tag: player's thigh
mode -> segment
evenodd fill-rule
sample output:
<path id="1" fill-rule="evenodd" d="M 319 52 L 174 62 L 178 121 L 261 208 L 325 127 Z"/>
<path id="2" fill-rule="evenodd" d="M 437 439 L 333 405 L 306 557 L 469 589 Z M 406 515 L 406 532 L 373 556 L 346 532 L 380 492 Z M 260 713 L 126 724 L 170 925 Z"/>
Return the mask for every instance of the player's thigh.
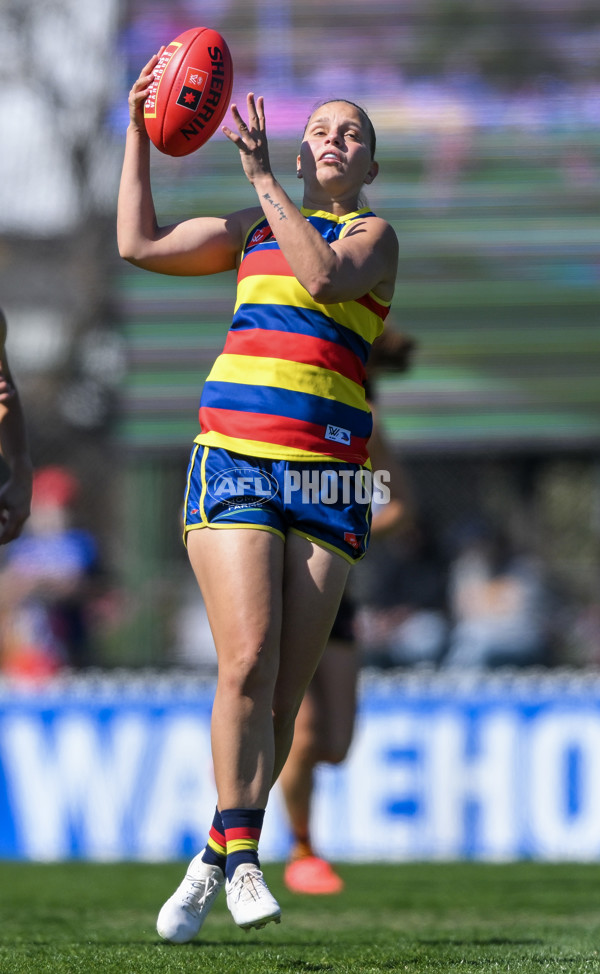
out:
<path id="1" fill-rule="evenodd" d="M 294 533 L 290 533 L 287 538 L 285 554 L 280 664 L 275 702 L 285 709 L 297 707 L 313 675 L 327 642 L 346 583 L 350 564 L 340 555 Z"/>
<path id="2" fill-rule="evenodd" d="M 206 527 L 188 534 L 188 555 L 202 593 L 219 661 L 234 657 L 254 656 L 260 652 L 277 662 L 281 629 L 284 543 L 277 534 L 254 528 L 235 528 L 223 530 Z"/>

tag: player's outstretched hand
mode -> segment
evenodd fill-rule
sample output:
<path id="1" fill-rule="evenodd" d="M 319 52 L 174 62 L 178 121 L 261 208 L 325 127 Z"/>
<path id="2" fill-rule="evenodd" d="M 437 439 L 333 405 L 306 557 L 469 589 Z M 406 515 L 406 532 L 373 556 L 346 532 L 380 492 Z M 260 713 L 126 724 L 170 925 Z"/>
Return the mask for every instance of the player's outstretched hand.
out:
<path id="1" fill-rule="evenodd" d="M 248 125 L 243 119 L 236 104 L 231 104 L 231 112 L 237 128 L 237 133 L 227 126 L 222 126 L 222 132 L 239 148 L 243 169 L 251 184 L 260 176 L 270 174 L 271 170 L 265 124 L 264 105 L 264 99 L 260 95 L 256 100 L 253 93 L 249 93 L 247 97 Z"/>

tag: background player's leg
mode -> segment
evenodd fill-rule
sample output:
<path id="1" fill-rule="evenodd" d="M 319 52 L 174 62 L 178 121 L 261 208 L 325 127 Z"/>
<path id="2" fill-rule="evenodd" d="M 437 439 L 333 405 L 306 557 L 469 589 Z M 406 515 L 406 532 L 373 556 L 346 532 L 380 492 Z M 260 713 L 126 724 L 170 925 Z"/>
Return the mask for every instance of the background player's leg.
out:
<path id="1" fill-rule="evenodd" d="M 275 751 L 275 778 L 278 776 L 287 758 L 292 741 L 295 717 L 327 643 L 345 586 L 350 565 L 343 557 L 291 532 L 287 538 L 285 549 L 283 604 L 280 659 L 274 701 Z"/>
<path id="2" fill-rule="evenodd" d="M 345 759 L 352 739 L 356 706 L 356 690 L 358 663 L 356 647 L 352 641 L 330 639 L 303 700 L 296 720 L 293 742 L 288 758 L 279 778 L 280 785 L 286 808 L 293 840 L 288 864 L 285 871 L 285 883 L 291 891 L 311 894 L 330 894 L 340 892 L 344 884 L 331 865 L 317 855 L 313 845 L 311 829 L 311 816 L 316 765 L 321 761 L 336 765 Z"/>
<path id="3" fill-rule="evenodd" d="M 327 646 L 303 700 L 296 719 L 292 747 L 279 779 L 294 836 L 301 842 L 304 836 L 309 843 L 310 809 L 313 786 L 313 768 L 319 763 L 339 764 L 345 759 L 352 739 L 356 705 L 356 689 L 358 665 L 356 650 L 352 644 L 331 639 Z"/>

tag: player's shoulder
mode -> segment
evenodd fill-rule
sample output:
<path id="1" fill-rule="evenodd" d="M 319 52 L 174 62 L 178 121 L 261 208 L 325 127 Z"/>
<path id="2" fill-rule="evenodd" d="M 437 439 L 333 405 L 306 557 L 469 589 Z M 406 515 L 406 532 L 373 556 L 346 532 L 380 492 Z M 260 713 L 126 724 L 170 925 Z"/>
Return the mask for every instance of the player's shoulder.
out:
<path id="1" fill-rule="evenodd" d="M 387 220 L 371 211 L 366 211 L 351 215 L 342 232 L 342 236 L 350 236 L 359 231 L 367 231 L 370 236 L 392 240 L 397 240 L 397 234 L 393 227 Z"/>
<path id="2" fill-rule="evenodd" d="M 396 232 L 393 226 L 385 219 L 375 214 L 370 214 L 368 218 L 368 224 L 372 231 L 374 233 L 381 237 L 385 237 L 389 240 L 393 239 L 397 241 L 398 240 Z"/>
<path id="3" fill-rule="evenodd" d="M 391 224 L 384 219 L 373 214 L 369 213 L 349 223 L 343 236 L 342 240 L 353 240 L 363 248 L 376 254 L 386 269 L 385 278 L 395 279 L 399 254 L 399 242 L 396 232 Z"/>
<path id="4" fill-rule="evenodd" d="M 397 264 L 399 256 L 399 242 L 397 234 L 393 226 L 387 221 L 380 217 L 373 217 L 373 222 L 371 225 L 371 239 L 374 245 L 378 250 L 385 254 L 390 264 Z"/>

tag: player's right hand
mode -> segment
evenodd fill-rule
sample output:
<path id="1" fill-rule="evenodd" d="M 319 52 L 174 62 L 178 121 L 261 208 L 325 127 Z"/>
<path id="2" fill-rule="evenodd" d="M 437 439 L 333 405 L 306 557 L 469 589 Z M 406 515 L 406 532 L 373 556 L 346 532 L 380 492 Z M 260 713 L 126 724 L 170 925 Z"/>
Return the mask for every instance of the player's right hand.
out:
<path id="1" fill-rule="evenodd" d="M 137 130 L 144 133 L 146 132 L 143 114 L 143 109 L 144 103 L 149 93 L 150 87 L 154 79 L 154 70 L 165 48 L 163 46 L 159 50 L 147 63 L 142 70 L 138 78 L 130 90 L 128 101 L 130 120 L 131 125 Z"/>

